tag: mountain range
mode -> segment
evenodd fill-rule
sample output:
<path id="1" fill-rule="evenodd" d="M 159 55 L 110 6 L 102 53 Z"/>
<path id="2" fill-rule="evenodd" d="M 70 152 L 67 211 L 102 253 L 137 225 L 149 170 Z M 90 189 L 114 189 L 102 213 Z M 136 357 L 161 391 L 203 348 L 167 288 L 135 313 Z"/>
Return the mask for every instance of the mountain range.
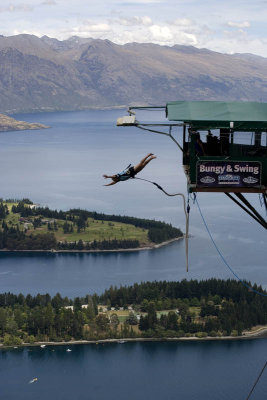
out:
<path id="1" fill-rule="evenodd" d="M 190 46 L 175 45 L 171 47 L 147 43 L 131 43 L 119 45 L 107 40 L 75 37 L 62 41 L 44 36 L 40 38 L 33 35 L 22 34 L 8 37 L 0 36 L 0 112 L 5 113 L 31 112 L 99 108 L 107 108 L 138 105 L 151 105 L 164 106 L 167 101 L 178 100 L 267 101 L 267 59 L 250 54 L 224 54 L 206 49 L 200 49 Z"/>

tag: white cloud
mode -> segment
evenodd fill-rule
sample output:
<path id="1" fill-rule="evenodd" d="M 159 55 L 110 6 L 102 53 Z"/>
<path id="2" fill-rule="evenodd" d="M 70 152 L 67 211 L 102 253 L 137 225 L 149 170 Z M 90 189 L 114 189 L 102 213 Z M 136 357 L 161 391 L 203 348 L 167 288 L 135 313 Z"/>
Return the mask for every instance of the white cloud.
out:
<path id="1" fill-rule="evenodd" d="M 248 21 L 240 22 L 233 22 L 229 21 L 228 23 L 227 21 L 227 25 L 230 27 L 243 28 L 248 28 L 250 27 L 250 23 Z"/>
<path id="2" fill-rule="evenodd" d="M 189 33 L 181 31 L 170 26 L 158 25 L 154 25 L 149 28 L 150 35 L 149 39 L 153 42 L 160 44 L 172 45 L 176 44 L 193 45 L 197 45 L 198 41 L 196 37 L 193 33 Z"/>
<path id="3" fill-rule="evenodd" d="M 86 29 L 91 32 L 109 32 L 110 30 L 110 26 L 106 23 L 101 23 L 95 24 L 89 21 L 88 21 L 83 24 Z"/>
<path id="4" fill-rule="evenodd" d="M 183 27 L 187 27 L 192 26 L 193 22 L 191 19 L 183 18 L 181 19 L 176 19 L 174 22 L 173 20 L 173 24 L 179 26 Z"/>
<path id="5" fill-rule="evenodd" d="M 14 13 L 22 11 L 23 12 L 30 12 L 34 10 L 34 7 L 28 4 L 21 3 L 19 4 L 11 4 L 8 6 L 4 7 L 0 7 L 0 13 L 7 12 Z"/>
<path id="6" fill-rule="evenodd" d="M 170 29 L 171 28 L 169 28 L 165 26 L 154 25 L 150 27 L 149 30 L 151 32 L 153 40 L 158 42 L 159 41 L 164 43 L 165 42 L 169 42 L 173 39 L 173 35 Z"/>
<path id="7" fill-rule="evenodd" d="M 125 18 L 120 18 L 118 21 L 118 23 L 124 26 L 136 26 L 140 25 L 149 26 L 153 24 L 152 20 L 150 17 L 146 16 L 141 17 L 137 16 L 133 16 L 135 17 Z"/>
<path id="8" fill-rule="evenodd" d="M 127 1 L 127 0 L 122 2 L 125 4 L 142 4 L 140 5 L 144 4 L 142 5 L 157 3 L 162 3 L 162 0 L 131 0 Z"/>
<path id="9" fill-rule="evenodd" d="M 40 4 L 43 5 L 50 5 L 48 6 L 52 5 L 56 5 L 57 4 L 55 0 L 45 0 Z"/>
<path id="10" fill-rule="evenodd" d="M 89 21 L 84 21 L 84 23 L 80 26 L 75 27 L 69 31 L 65 32 L 68 36 L 78 35 L 84 37 L 88 37 L 101 38 L 103 37 L 102 33 L 106 34 L 111 31 L 111 27 L 106 23 L 101 23 L 95 24 Z"/>
<path id="11" fill-rule="evenodd" d="M 231 31 L 225 31 L 223 32 L 223 36 L 226 40 L 231 41 L 241 42 L 246 41 L 248 40 L 248 36 L 247 32 L 241 29 L 237 29 L 239 30 Z"/>
<path id="12" fill-rule="evenodd" d="M 205 47 L 218 52 L 231 54 L 238 53 L 249 53 L 261 55 L 264 57 L 267 57 L 267 38 L 258 38 L 249 36 L 246 32 L 238 30 L 239 31 L 225 31 L 221 35 L 207 38 L 203 41 L 200 42 L 199 47 Z"/>

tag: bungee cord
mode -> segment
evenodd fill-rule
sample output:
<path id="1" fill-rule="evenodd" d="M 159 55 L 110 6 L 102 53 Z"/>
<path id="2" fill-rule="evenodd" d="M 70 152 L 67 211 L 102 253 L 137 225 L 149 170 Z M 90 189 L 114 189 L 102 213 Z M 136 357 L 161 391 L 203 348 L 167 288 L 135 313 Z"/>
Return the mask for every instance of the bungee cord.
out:
<path id="1" fill-rule="evenodd" d="M 186 269 L 187 273 L 189 269 L 188 263 L 189 265 L 188 249 L 189 249 L 188 245 L 189 231 L 189 211 L 190 213 L 189 197 L 188 200 L 187 207 L 186 205 L 186 201 L 185 197 L 183 193 L 177 193 L 171 194 L 165 191 L 160 185 L 155 182 L 143 178 L 139 178 L 135 177 L 132 179 L 136 179 L 145 181 L 150 183 L 154 185 L 160 190 L 167 196 L 171 197 L 180 196 L 183 198 L 183 203 L 185 216 L 186 224 L 186 231 L 184 236 L 185 240 L 186 263 Z"/>

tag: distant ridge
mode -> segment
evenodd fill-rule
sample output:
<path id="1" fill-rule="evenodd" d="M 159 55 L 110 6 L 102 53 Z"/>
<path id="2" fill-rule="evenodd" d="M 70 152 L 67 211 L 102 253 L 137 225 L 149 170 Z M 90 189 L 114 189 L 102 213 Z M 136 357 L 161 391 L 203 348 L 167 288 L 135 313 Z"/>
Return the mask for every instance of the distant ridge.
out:
<path id="1" fill-rule="evenodd" d="M 129 105 L 163 105 L 170 100 L 205 100 L 260 101 L 267 102 L 267 59 L 250 54 L 223 54 L 206 49 L 198 49 L 192 46 L 176 45 L 172 47 L 158 45 L 150 43 L 131 43 L 123 45 L 117 45 L 108 40 L 75 37 L 62 41 L 45 36 L 41 38 L 26 34 L 7 37 L 0 36 L 0 112 L 6 113 L 65 110 L 114 107 Z"/>

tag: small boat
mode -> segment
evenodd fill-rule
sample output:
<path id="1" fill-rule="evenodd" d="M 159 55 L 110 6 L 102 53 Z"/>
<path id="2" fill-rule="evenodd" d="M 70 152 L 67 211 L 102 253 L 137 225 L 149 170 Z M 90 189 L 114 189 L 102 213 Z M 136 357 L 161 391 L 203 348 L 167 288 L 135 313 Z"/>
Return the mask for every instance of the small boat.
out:
<path id="1" fill-rule="evenodd" d="M 47 346 L 43 344 L 39 346 L 42 348 L 45 348 Z"/>
<path id="2" fill-rule="evenodd" d="M 34 378 L 28 382 L 30 383 L 28 384 L 31 384 L 35 382 L 37 382 L 38 378 Z"/>
<path id="3" fill-rule="evenodd" d="M 119 340 L 118 342 L 119 344 L 123 344 L 127 342 L 124 340 Z"/>
<path id="4" fill-rule="evenodd" d="M 72 350 L 68 348 L 66 351 L 69 352 L 73 351 Z"/>

